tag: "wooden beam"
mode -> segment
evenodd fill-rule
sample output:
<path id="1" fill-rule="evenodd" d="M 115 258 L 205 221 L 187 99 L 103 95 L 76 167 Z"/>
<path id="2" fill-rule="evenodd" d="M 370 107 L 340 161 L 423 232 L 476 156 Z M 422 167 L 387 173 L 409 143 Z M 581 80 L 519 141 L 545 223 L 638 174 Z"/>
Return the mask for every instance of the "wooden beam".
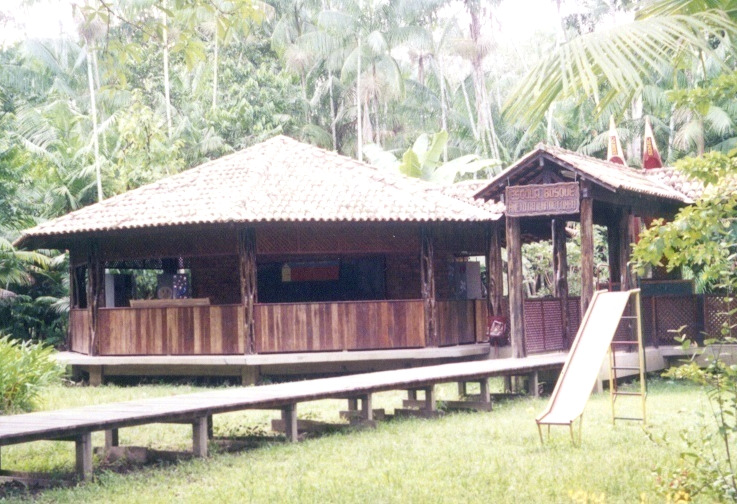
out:
<path id="1" fill-rule="evenodd" d="M 424 305 L 425 330 L 426 346 L 431 347 L 438 347 L 436 294 L 435 287 L 434 264 L 434 239 L 432 229 L 428 226 L 423 226 L 421 233 L 421 292 Z"/>
<path id="2" fill-rule="evenodd" d="M 523 315 L 523 285 L 520 222 L 518 218 L 506 217 L 508 271 L 509 293 L 509 303 L 510 335 L 512 350 L 512 357 L 517 358 L 526 356 L 526 352 Z"/>
<path id="3" fill-rule="evenodd" d="M 554 283 L 554 296 L 560 300 L 560 309 L 564 340 L 569 344 L 571 340 L 570 335 L 570 324 L 568 314 L 568 305 L 569 289 L 567 277 L 568 270 L 566 240 L 566 221 L 562 218 L 557 218 L 552 221 L 553 255 Z"/>
<path id="4" fill-rule="evenodd" d="M 581 311 L 582 317 L 586 310 L 593 296 L 594 288 L 594 244 L 593 235 L 594 231 L 593 226 L 593 200 L 590 195 L 590 187 L 587 185 L 582 185 L 582 195 L 580 207 L 581 249 Z"/>
<path id="5" fill-rule="evenodd" d="M 193 436 L 193 454 L 194 456 L 203 458 L 208 456 L 208 417 L 206 416 L 196 418 L 194 422 L 192 422 Z"/>
<path id="6" fill-rule="evenodd" d="M 254 307 L 257 297 L 256 254 L 256 239 L 255 230 L 250 227 L 248 228 L 239 230 L 238 237 L 238 246 L 241 294 L 241 300 L 244 312 L 244 320 L 245 354 L 251 354 L 255 353 L 255 336 Z"/>
<path id="7" fill-rule="evenodd" d="M 76 466 L 76 472 L 79 480 L 83 481 L 91 479 L 93 469 L 92 466 L 92 436 L 90 431 L 79 435 L 75 440 Z"/>
<path id="8" fill-rule="evenodd" d="M 630 236 L 632 232 L 632 226 L 634 217 L 629 209 L 620 212 L 618 227 L 618 269 L 620 286 L 620 290 L 625 291 L 631 289 L 633 285 L 633 279 L 629 263 L 631 252 L 631 241 Z"/>
<path id="9" fill-rule="evenodd" d="M 88 247 L 87 264 L 88 279 L 87 280 L 87 303 L 89 314 L 89 327 L 90 339 L 88 351 L 90 355 L 97 355 L 99 350 L 99 307 L 105 305 L 104 280 L 104 267 L 100 260 L 99 247 L 99 242 L 96 240 L 90 240 Z"/>
<path id="10" fill-rule="evenodd" d="M 497 221 L 492 223 L 488 229 L 487 252 L 486 262 L 487 266 L 487 303 L 488 313 L 497 316 L 502 316 L 503 296 L 503 264 L 502 259 L 500 234 L 501 222 Z"/>

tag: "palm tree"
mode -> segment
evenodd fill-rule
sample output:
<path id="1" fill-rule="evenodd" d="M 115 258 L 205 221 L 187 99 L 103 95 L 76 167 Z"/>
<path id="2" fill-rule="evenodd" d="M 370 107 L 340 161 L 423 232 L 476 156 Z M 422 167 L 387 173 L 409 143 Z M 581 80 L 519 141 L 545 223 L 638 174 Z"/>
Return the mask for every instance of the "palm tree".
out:
<path id="1" fill-rule="evenodd" d="M 641 93 L 647 83 L 667 75 L 669 68 L 685 60 L 699 59 L 715 53 L 715 46 L 729 43 L 737 32 L 736 15 L 734 0 L 696 0 L 685 2 L 678 0 L 661 0 L 637 12 L 634 22 L 604 30 L 583 34 L 560 45 L 533 67 L 508 99 L 505 113 L 510 120 L 533 124 L 542 119 L 554 101 L 570 96 L 591 96 L 599 112 L 618 97 L 625 96 L 629 102 Z"/>

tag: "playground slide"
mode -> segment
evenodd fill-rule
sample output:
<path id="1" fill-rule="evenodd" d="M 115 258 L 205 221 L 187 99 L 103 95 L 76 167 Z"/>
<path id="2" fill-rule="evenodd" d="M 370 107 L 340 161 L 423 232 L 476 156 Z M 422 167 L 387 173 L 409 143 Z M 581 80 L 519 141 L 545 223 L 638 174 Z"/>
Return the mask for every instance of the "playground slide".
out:
<path id="1" fill-rule="evenodd" d="M 591 301 L 567 358 L 547 407 L 536 419 L 537 424 L 571 425 L 574 420 L 581 416 L 595 383 L 600 369 L 631 294 L 629 291 L 621 292 L 596 291 Z"/>

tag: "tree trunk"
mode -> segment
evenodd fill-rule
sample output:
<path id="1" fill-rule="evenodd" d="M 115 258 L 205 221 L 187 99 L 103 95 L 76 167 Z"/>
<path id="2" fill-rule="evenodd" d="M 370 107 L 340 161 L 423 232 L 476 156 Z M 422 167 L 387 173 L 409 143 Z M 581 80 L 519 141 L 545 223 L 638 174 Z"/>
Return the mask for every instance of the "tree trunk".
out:
<path id="1" fill-rule="evenodd" d="M 170 96 L 169 65 L 168 29 L 168 15 L 165 10 L 167 8 L 167 4 L 166 0 L 162 0 L 163 11 L 163 31 L 162 35 L 163 41 L 163 59 L 165 106 L 167 122 L 167 135 L 170 140 L 172 137 L 172 116 Z"/>
<path id="2" fill-rule="evenodd" d="M 583 184 L 582 189 L 583 195 L 581 199 L 580 208 L 581 255 L 581 317 L 585 313 L 593 296 L 594 286 L 594 252 L 593 229 L 593 201 L 589 194 L 590 188 Z"/>
<path id="3" fill-rule="evenodd" d="M 357 134 L 357 157 L 359 161 L 363 161 L 363 125 L 361 91 L 361 74 L 362 70 L 361 59 L 361 54 L 362 48 L 361 43 L 360 32 L 358 35 L 357 49 L 358 53 L 357 62 L 356 91 L 356 102 L 357 118 L 356 122 Z"/>
<path id="4" fill-rule="evenodd" d="M 218 29 L 218 19 L 217 14 L 215 14 L 214 23 L 214 46 L 213 69 L 213 78 L 212 101 L 212 108 L 213 110 L 217 108 L 218 80 L 218 64 L 219 52 Z"/>
<path id="5" fill-rule="evenodd" d="M 424 304 L 425 325 L 426 347 L 434 347 L 438 346 L 437 333 L 437 317 L 435 283 L 434 268 L 434 240 L 432 230 L 429 226 L 423 226 L 421 233 L 421 291 Z"/>
<path id="6" fill-rule="evenodd" d="M 330 99 L 331 121 L 331 129 L 333 148 L 334 151 L 337 151 L 337 147 L 336 114 L 334 102 L 333 87 L 333 77 L 331 69 L 328 74 L 329 78 L 329 95 Z"/>
<path id="7" fill-rule="evenodd" d="M 488 229 L 487 252 L 486 262 L 487 268 L 487 303 L 488 313 L 497 316 L 502 316 L 503 286 L 503 265 L 501 251 L 500 233 L 501 221 L 496 221 L 490 225 Z"/>
<path id="8" fill-rule="evenodd" d="M 103 200 L 104 198 L 101 180 L 101 173 L 100 160 L 98 126 L 97 119 L 96 96 L 93 72 L 93 49 L 88 40 L 86 44 L 87 56 L 87 66 L 88 82 L 90 97 L 90 113 L 92 121 L 93 129 L 94 160 L 96 181 L 98 202 Z"/>
<path id="9" fill-rule="evenodd" d="M 570 343 L 570 327 L 568 313 L 568 304 L 569 290 L 567 278 L 568 268 L 566 242 L 566 221 L 561 218 L 555 218 L 552 223 L 553 259 L 554 278 L 553 282 L 554 294 L 560 301 L 561 319 L 563 331 L 563 338 L 568 346 Z"/>
<path id="10" fill-rule="evenodd" d="M 90 336 L 89 349 L 89 355 L 97 355 L 99 351 L 99 308 L 104 305 L 105 296 L 104 291 L 104 268 L 100 260 L 99 249 L 99 243 L 95 240 L 91 240 L 88 247 L 87 268 L 88 275 L 87 284 L 87 304 L 89 315 L 89 332 Z"/>
<path id="11" fill-rule="evenodd" d="M 244 311 L 244 316 L 245 354 L 253 354 L 255 351 L 255 331 L 254 308 L 257 298 L 256 250 L 256 243 L 255 230 L 250 227 L 239 231 L 238 236 L 238 246 L 241 294 L 241 298 Z"/>
<path id="12" fill-rule="evenodd" d="M 524 309 L 522 263 L 520 223 L 519 218 L 506 217 L 507 251 L 508 268 L 510 336 L 512 348 L 512 357 L 519 358 L 526 356 L 526 344 L 525 340 L 523 310 Z"/>

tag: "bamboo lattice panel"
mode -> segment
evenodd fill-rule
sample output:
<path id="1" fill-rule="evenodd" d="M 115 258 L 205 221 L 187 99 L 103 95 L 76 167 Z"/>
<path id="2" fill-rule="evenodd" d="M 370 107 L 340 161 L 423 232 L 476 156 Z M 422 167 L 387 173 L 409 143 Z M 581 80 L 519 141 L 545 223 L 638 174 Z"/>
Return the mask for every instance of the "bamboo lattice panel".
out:
<path id="1" fill-rule="evenodd" d="M 737 315 L 730 316 L 728 312 L 737 308 L 737 299 L 732 299 L 721 296 L 705 296 L 704 301 L 704 329 L 708 337 L 720 337 L 722 334 L 722 329 L 725 324 L 732 326 L 737 323 Z M 737 336 L 737 327 L 732 327 L 729 334 L 733 337 Z"/>

